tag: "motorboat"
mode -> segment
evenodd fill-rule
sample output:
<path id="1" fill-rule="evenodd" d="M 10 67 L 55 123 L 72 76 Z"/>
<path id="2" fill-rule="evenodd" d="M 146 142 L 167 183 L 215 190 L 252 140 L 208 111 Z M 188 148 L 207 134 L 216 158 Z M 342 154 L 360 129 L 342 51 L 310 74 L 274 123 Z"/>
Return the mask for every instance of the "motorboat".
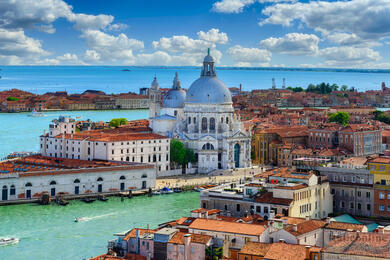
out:
<path id="1" fill-rule="evenodd" d="M 76 217 L 74 221 L 75 222 L 80 222 L 85 221 L 85 218 L 80 217 Z"/>
<path id="2" fill-rule="evenodd" d="M 160 192 L 162 194 L 169 194 L 174 193 L 174 191 L 167 187 L 165 187 L 161 189 Z"/>
<path id="3" fill-rule="evenodd" d="M 109 201 L 107 200 L 109 199 L 102 195 L 99 195 L 98 198 L 99 201 L 103 201 L 104 202 Z"/>
<path id="4" fill-rule="evenodd" d="M 84 198 L 80 200 L 86 203 L 91 203 L 95 201 L 97 199 L 91 198 Z"/>
<path id="5" fill-rule="evenodd" d="M 47 116 L 42 112 L 39 112 L 34 109 L 33 109 L 31 113 L 31 114 L 27 115 L 29 116 L 32 117 L 43 117 Z"/>
<path id="6" fill-rule="evenodd" d="M 153 190 L 152 195 L 161 195 L 160 191 L 158 190 L 154 191 Z"/>
<path id="7" fill-rule="evenodd" d="M 2 237 L 4 238 L 0 238 L 0 246 L 4 246 L 16 244 L 20 241 L 19 240 L 18 238 L 10 237 Z"/>
<path id="8" fill-rule="evenodd" d="M 173 191 L 175 193 L 181 193 L 182 191 L 182 189 L 178 188 L 174 188 Z"/>

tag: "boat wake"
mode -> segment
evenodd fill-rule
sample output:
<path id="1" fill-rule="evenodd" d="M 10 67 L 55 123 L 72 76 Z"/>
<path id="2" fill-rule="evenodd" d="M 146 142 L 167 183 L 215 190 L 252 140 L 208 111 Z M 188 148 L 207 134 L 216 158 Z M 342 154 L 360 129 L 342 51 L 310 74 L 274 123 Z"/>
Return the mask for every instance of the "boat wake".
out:
<path id="1" fill-rule="evenodd" d="M 116 214 L 114 213 L 107 213 L 109 214 L 104 214 L 95 216 L 87 217 L 81 217 L 75 218 L 75 222 L 87 222 L 93 220 L 102 218 L 110 216 Z"/>

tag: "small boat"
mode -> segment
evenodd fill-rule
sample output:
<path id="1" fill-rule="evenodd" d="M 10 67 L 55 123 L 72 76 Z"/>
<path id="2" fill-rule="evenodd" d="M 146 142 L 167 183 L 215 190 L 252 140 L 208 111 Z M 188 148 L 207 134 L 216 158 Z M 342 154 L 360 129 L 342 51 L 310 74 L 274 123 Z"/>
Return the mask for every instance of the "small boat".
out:
<path id="1" fill-rule="evenodd" d="M 2 237 L 4 238 L 0 238 L 0 246 L 3 246 L 16 244 L 20 241 L 19 240 L 18 238 L 12 238 L 14 237 L 8 238 L 10 237 Z"/>
<path id="2" fill-rule="evenodd" d="M 61 200 L 58 200 L 58 205 L 65 206 L 69 204 L 69 202 L 63 199 L 59 199 Z"/>
<path id="3" fill-rule="evenodd" d="M 132 71 L 129 69 L 122 69 L 122 71 L 128 72 Z"/>
<path id="4" fill-rule="evenodd" d="M 173 191 L 175 193 L 181 193 L 182 191 L 182 190 L 178 188 L 174 188 Z"/>
<path id="5" fill-rule="evenodd" d="M 84 198 L 80 200 L 86 203 L 91 203 L 95 201 L 97 199 L 91 198 Z"/>
<path id="6" fill-rule="evenodd" d="M 107 200 L 109 199 L 102 195 L 99 195 L 98 198 L 99 201 L 103 201 L 104 202 L 109 201 Z"/>
<path id="7" fill-rule="evenodd" d="M 153 195 L 161 195 L 160 191 L 158 189 L 157 191 L 153 191 L 152 194 Z"/>
<path id="8" fill-rule="evenodd" d="M 173 191 L 169 188 L 167 187 L 165 187 L 159 191 L 161 192 L 159 193 L 164 194 L 170 194 L 175 192 Z"/>
<path id="9" fill-rule="evenodd" d="M 80 217 L 76 217 L 74 221 L 75 222 L 80 222 L 85 221 L 85 218 Z"/>
<path id="10" fill-rule="evenodd" d="M 42 112 L 37 112 L 34 108 L 31 113 L 32 114 L 30 114 L 27 116 L 34 117 L 45 117 L 46 115 Z"/>

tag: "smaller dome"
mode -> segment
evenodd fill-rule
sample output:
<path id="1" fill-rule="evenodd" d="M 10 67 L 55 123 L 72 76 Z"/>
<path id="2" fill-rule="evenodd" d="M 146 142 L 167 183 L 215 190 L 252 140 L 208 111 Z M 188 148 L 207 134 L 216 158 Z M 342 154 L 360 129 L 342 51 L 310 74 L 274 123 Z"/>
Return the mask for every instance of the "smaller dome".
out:
<path id="1" fill-rule="evenodd" d="M 215 61 L 214 60 L 212 56 L 211 55 L 207 55 L 206 57 L 205 55 L 204 62 L 210 63 Z"/>
<path id="2" fill-rule="evenodd" d="M 186 91 L 185 91 L 182 89 L 172 89 L 167 92 L 163 99 L 163 104 L 162 104 L 164 108 L 184 108 L 184 104 L 186 97 Z"/>

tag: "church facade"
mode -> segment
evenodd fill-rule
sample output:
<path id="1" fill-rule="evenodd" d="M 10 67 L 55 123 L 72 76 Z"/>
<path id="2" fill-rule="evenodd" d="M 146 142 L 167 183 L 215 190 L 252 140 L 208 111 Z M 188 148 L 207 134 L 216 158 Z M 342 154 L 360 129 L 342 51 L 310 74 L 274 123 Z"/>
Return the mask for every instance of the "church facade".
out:
<path id="1" fill-rule="evenodd" d="M 194 81 L 186 93 L 181 87 L 177 73 L 173 82 L 173 86 L 162 99 L 162 106 L 160 107 L 161 102 L 157 102 L 156 96 L 161 97 L 161 93 L 156 79 L 153 81 L 150 93 L 150 125 L 154 132 L 180 140 L 189 148 L 194 150 L 197 158 L 198 173 L 208 173 L 214 170 L 221 169 L 230 169 L 247 167 L 251 167 L 251 137 L 250 133 L 246 132 L 240 120 L 234 113 L 231 94 L 227 87 L 217 76 L 213 57 L 208 53 L 204 60 L 200 78 Z"/>

